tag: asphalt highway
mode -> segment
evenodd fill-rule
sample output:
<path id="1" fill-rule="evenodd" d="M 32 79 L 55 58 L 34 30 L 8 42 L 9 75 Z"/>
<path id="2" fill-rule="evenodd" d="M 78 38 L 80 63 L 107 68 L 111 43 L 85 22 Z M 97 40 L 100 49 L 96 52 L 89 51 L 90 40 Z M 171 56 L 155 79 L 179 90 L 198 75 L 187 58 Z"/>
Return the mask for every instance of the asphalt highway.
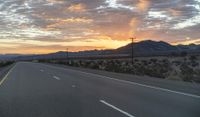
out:
<path id="1" fill-rule="evenodd" d="M 148 84 L 129 80 L 118 79 L 111 75 L 103 74 L 90 73 L 90 72 L 56 66 L 47 64 L 26 62 L 19 62 L 14 65 L 2 79 L 0 82 L 0 117 L 200 117 L 200 95 L 197 93 L 188 92 L 187 90 L 179 90 L 160 87 L 159 85 Z M 183 88 L 187 89 L 187 85 Z"/>

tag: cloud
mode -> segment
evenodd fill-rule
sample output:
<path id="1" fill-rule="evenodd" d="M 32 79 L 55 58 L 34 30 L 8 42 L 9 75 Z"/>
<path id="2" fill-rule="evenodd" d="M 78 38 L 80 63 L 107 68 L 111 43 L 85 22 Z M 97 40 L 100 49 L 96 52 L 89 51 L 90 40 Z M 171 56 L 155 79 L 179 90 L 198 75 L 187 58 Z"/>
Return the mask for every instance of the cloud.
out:
<path id="1" fill-rule="evenodd" d="M 140 26 L 141 21 L 137 18 L 133 18 L 133 20 L 132 18 L 129 24 L 132 30 L 130 32 L 130 36 L 133 36 L 137 34 L 138 30 L 137 31 L 139 24 Z"/>
<path id="2" fill-rule="evenodd" d="M 150 5 L 151 1 L 149 0 L 139 0 L 138 4 L 136 5 L 139 10 L 142 11 L 147 11 Z"/>
<path id="3" fill-rule="evenodd" d="M 45 28 L 50 29 L 54 28 L 54 29 L 64 26 L 66 26 L 66 24 L 77 23 L 90 23 L 94 21 L 92 19 L 84 18 L 86 17 L 80 18 L 76 18 L 72 17 L 72 18 L 61 19 L 57 18 L 55 19 L 51 18 L 53 19 L 48 19 L 49 21 L 53 21 L 54 23 L 47 25 L 48 26 Z"/>
<path id="4" fill-rule="evenodd" d="M 58 4 L 62 4 L 66 1 L 64 0 L 46 0 L 49 6 L 50 5 Z"/>
<path id="5" fill-rule="evenodd" d="M 90 23 L 94 21 L 91 19 L 86 18 L 84 17 L 80 18 L 76 18 L 72 17 L 72 18 L 61 19 L 59 18 L 53 19 L 55 18 L 48 19 L 46 20 L 59 22 L 70 23 Z"/>
<path id="6" fill-rule="evenodd" d="M 77 4 L 73 4 L 71 5 L 66 9 L 72 12 L 82 12 L 86 11 L 86 5 L 79 3 Z"/>
<path id="7" fill-rule="evenodd" d="M 22 48 L 22 46 L 17 46 L 15 41 L 20 42 L 18 45 L 23 45 L 33 43 L 39 46 L 49 46 L 53 44 L 55 45 L 70 46 L 70 47 L 78 45 L 77 48 L 82 42 L 82 46 L 90 46 L 92 47 L 99 42 L 100 46 L 105 45 L 107 46 L 104 48 L 115 48 L 129 42 L 129 38 L 134 35 L 140 40 L 148 39 L 161 40 L 169 42 L 180 42 L 185 41 L 186 37 L 190 37 L 192 40 L 199 39 L 200 35 L 199 31 L 200 25 L 199 19 L 200 19 L 200 0 L 5 0 L 0 2 L 0 42 L 2 47 L 10 46 L 11 47 Z M 8 39 L 8 44 L 3 42 Z M 104 43 L 109 43 L 108 45 Z M 116 44 L 109 44 L 114 43 Z"/>
<path id="8" fill-rule="evenodd" d="M 181 44 L 186 45 L 191 44 L 195 44 L 193 43 L 198 44 L 200 44 L 200 39 L 194 39 L 192 40 L 188 39 L 186 40 L 180 41 L 172 43 L 172 44 L 176 45 Z"/>
<path id="9" fill-rule="evenodd" d="M 120 0 L 107 0 L 103 3 L 106 5 L 102 5 L 97 8 L 98 9 L 104 9 L 108 8 L 121 9 L 134 10 L 134 7 L 133 7 L 129 5 L 125 5 L 117 2 Z"/>
<path id="10" fill-rule="evenodd" d="M 200 17 L 200 0 L 194 0 L 196 4 L 191 4 L 193 5 L 190 4 L 185 6 L 187 7 L 191 7 L 195 9 L 197 13 L 196 12 L 195 16 L 192 17 L 184 20 L 185 21 L 180 22 L 176 24 L 175 25 L 173 28 L 174 29 L 181 29 L 197 25 L 198 24 L 200 24 L 200 19 L 199 21 Z"/>

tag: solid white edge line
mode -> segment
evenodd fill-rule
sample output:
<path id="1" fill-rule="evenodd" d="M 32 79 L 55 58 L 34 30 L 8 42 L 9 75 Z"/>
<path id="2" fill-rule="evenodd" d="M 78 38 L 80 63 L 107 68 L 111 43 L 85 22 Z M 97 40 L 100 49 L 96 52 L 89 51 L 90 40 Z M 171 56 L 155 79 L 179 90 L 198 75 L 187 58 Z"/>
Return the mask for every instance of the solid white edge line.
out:
<path id="1" fill-rule="evenodd" d="M 198 95 L 187 93 L 176 91 L 175 91 L 168 89 L 154 86 L 142 84 L 130 81 L 117 79 L 106 76 L 96 74 L 92 73 L 85 72 L 78 70 L 74 70 L 66 68 L 57 67 L 44 64 L 45 65 L 53 68 L 65 70 L 69 70 L 82 73 L 96 76 L 104 78 L 113 80 L 126 83 L 131 84 L 137 85 L 140 86 L 149 88 L 159 90 L 173 93 L 180 94 L 186 96 L 192 97 L 195 98 L 200 98 L 200 96 Z"/>
<path id="2" fill-rule="evenodd" d="M 8 76 L 12 71 L 15 67 L 16 65 L 15 63 L 14 65 L 7 73 L 0 82 L 0 87 L 2 85 L 5 80 L 6 80 Z"/>
<path id="3" fill-rule="evenodd" d="M 92 74 L 97 76 L 102 77 L 109 79 L 115 80 L 121 82 L 132 84 L 140 86 L 149 88 L 154 89 L 160 90 L 173 93 L 179 94 L 192 97 L 199 98 L 200 98 L 200 96 L 192 94 L 182 92 L 176 91 L 175 91 L 168 89 L 163 88 L 154 86 L 142 84 L 134 82 L 123 80 L 121 80 L 109 77 L 96 74 L 84 72 L 80 71 L 83 73 L 88 74 Z"/>
<path id="4" fill-rule="evenodd" d="M 120 112 L 121 113 L 122 113 L 127 116 L 130 117 L 136 117 L 132 115 L 127 112 L 124 111 L 120 109 L 115 106 L 110 104 L 107 102 L 103 100 L 100 100 L 100 102 L 112 108 L 113 109 L 114 109 Z"/>

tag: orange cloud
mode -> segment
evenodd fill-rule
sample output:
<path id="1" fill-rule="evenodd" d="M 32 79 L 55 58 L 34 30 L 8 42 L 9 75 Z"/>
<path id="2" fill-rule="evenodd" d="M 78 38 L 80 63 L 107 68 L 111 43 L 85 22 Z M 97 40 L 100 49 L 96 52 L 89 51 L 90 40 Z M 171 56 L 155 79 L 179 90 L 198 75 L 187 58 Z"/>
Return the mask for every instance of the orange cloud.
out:
<path id="1" fill-rule="evenodd" d="M 183 44 L 183 45 L 196 44 L 200 44 L 200 39 L 196 39 L 190 40 L 191 39 L 186 39 L 186 40 L 174 42 L 171 43 L 174 45 Z"/>
<path id="2" fill-rule="evenodd" d="M 137 34 L 137 30 L 139 25 L 141 22 L 138 18 L 132 18 L 129 24 L 131 28 L 130 32 L 129 33 L 130 36 L 135 35 Z"/>
<path id="3" fill-rule="evenodd" d="M 153 30 L 143 30 L 141 27 L 141 26 L 143 22 L 143 20 L 139 18 L 132 18 L 130 22 L 129 23 L 130 29 L 129 33 L 129 37 L 136 37 L 135 42 L 144 41 L 142 40 L 151 39 L 155 39 L 153 40 L 158 39 L 159 39 L 163 40 L 159 37 L 161 36 L 157 34 L 157 31 L 152 29 Z"/>
<path id="4" fill-rule="evenodd" d="M 90 23 L 94 21 L 91 19 L 86 18 L 84 17 L 80 18 L 76 18 L 72 17 L 72 18 L 63 19 L 57 18 L 53 19 L 55 18 L 51 18 L 47 20 L 54 21 L 55 21 L 55 23 L 48 25 L 47 28 L 51 28 L 49 29 L 56 27 L 65 25 L 71 23 Z"/>
<path id="5" fill-rule="evenodd" d="M 139 3 L 136 5 L 137 7 L 140 11 L 144 11 L 148 10 L 150 3 L 150 1 L 148 0 L 139 0 Z"/>
<path id="6" fill-rule="evenodd" d="M 47 0 L 47 2 L 52 3 L 63 3 L 65 1 L 63 0 Z"/>
<path id="7" fill-rule="evenodd" d="M 173 9 L 170 9 L 169 12 L 170 12 L 172 16 L 181 16 L 183 14 L 181 12 Z"/>
<path id="8" fill-rule="evenodd" d="M 73 12 L 82 12 L 86 11 L 86 5 L 80 3 L 78 4 L 73 4 L 66 9 L 70 11 Z"/>
<path id="9" fill-rule="evenodd" d="M 50 18 L 47 20 L 51 21 L 55 21 L 69 23 L 90 23 L 94 21 L 91 19 L 89 19 L 85 17 L 78 18 L 72 17 L 70 18 L 63 19 L 59 18 Z"/>

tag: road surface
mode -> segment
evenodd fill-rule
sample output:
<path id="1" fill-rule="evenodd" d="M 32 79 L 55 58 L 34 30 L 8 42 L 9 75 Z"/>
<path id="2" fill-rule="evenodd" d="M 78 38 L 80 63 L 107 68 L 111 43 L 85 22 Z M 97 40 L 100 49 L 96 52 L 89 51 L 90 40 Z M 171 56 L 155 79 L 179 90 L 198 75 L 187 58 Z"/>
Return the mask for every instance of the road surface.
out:
<path id="1" fill-rule="evenodd" d="M 0 117 L 200 117 L 200 96 L 196 94 L 159 87 L 157 86 L 144 84 L 136 82 L 123 80 L 108 76 L 100 75 L 92 73 L 55 66 L 38 63 L 20 62 L 13 66 L 0 82 Z"/>

